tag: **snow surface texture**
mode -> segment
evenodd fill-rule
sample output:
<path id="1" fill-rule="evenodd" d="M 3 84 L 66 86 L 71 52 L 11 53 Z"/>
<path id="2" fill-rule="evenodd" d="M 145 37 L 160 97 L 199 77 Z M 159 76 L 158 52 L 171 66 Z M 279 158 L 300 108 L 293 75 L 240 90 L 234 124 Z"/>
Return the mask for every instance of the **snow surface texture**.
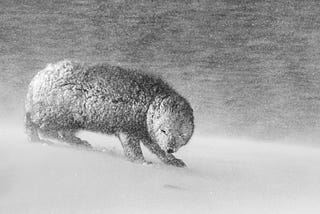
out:
<path id="1" fill-rule="evenodd" d="M 0 142 L 0 213 L 28 213 L 32 214 L 41 213 L 141 213 L 238 213 L 291 213 L 320 213 L 320 149 L 294 145 L 265 143 L 231 139 L 221 139 L 196 135 L 191 140 L 190 144 L 178 152 L 177 156 L 187 162 L 188 168 L 182 169 L 163 165 L 151 154 L 144 150 L 147 160 L 153 161 L 153 165 L 140 165 L 126 161 L 123 156 L 121 146 L 117 139 L 85 132 L 79 134 L 97 147 L 96 151 L 90 151 L 74 147 L 61 143 L 50 145 L 27 143 L 26 137 L 21 129 L 1 127 Z"/>

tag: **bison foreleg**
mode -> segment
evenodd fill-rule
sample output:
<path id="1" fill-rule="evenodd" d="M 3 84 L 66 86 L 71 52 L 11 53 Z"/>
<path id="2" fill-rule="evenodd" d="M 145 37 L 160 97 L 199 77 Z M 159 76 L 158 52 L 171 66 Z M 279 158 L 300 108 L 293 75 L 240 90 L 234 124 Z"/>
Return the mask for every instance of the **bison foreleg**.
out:
<path id="1" fill-rule="evenodd" d="M 144 159 L 140 144 L 139 139 L 129 134 L 124 133 L 120 133 L 116 135 L 118 136 L 118 137 L 121 142 L 122 146 L 123 147 L 125 156 L 131 161 L 133 162 L 137 162 L 146 163 L 145 159 Z"/>

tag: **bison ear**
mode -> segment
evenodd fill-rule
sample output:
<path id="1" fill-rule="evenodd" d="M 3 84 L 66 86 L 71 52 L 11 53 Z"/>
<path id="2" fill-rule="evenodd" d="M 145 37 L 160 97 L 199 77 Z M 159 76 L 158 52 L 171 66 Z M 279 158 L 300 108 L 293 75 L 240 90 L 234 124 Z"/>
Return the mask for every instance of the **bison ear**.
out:
<path id="1" fill-rule="evenodd" d="M 161 101 L 160 108 L 162 112 L 175 112 L 175 111 L 180 109 L 182 105 L 183 101 L 182 103 L 181 97 L 173 95 L 172 95 L 164 97 Z"/>

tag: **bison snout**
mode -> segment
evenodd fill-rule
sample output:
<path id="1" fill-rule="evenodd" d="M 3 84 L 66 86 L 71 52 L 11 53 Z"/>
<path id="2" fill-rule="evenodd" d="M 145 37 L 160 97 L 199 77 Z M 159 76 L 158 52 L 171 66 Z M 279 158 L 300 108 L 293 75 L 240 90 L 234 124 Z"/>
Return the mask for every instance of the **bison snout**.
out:
<path id="1" fill-rule="evenodd" d="M 170 154 L 175 152 L 173 149 L 169 148 L 168 150 L 167 148 L 167 153 L 169 153 Z"/>

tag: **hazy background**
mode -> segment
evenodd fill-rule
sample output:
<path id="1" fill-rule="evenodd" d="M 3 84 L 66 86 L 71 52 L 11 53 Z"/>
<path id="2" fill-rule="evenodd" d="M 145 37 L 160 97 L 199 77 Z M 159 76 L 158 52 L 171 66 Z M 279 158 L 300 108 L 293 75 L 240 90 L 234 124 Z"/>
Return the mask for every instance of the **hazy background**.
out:
<path id="1" fill-rule="evenodd" d="M 320 146 L 311 146 L 307 143 L 320 144 L 320 60 L 320 1 L 296 0 L 243 1 L 239 0 L 175 1 L 156 0 L 152 1 L 52 0 L 0 0 L 0 213 L 35 214 L 50 213 L 54 214 L 73 213 L 162 213 L 271 214 L 279 213 L 284 214 L 320 214 Z M 183 169 L 166 166 L 142 146 L 145 159 L 154 163 L 148 166 L 126 162 L 120 142 L 115 138 L 81 131 L 78 136 L 87 140 L 95 147 L 89 151 L 62 143 L 48 144 L 27 143 L 27 136 L 22 132 L 24 102 L 27 86 L 34 74 L 43 69 L 46 65 L 66 58 L 91 63 L 106 62 L 159 74 L 190 101 L 195 112 L 196 132 L 188 145 L 184 147 L 175 155 L 186 163 L 188 167 Z M 297 141 L 301 145 L 291 145 Z"/>
<path id="2" fill-rule="evenodd" d="M 242 136 L 264 139 L 283 139 L 289 137 L 301 137 L 316 144 L 320 131 L 320 2 L 315 0 L 295 1 L 277 0 L 263 1 L 218 0 L 180 1 L 136 1 L 70 0 L 0 0 L 0 122 L 12 121 L 21 124 L 23 116 L 23 102 L 29 81 L 35 73 L 50 63 L 67 58 L 91 63 L 106 62 L 122 66 L 146 70 L 152 73 L 159 73 L 175 88 L 190 101 L 195 111 L 197 132 L 217 135 Z"/>

